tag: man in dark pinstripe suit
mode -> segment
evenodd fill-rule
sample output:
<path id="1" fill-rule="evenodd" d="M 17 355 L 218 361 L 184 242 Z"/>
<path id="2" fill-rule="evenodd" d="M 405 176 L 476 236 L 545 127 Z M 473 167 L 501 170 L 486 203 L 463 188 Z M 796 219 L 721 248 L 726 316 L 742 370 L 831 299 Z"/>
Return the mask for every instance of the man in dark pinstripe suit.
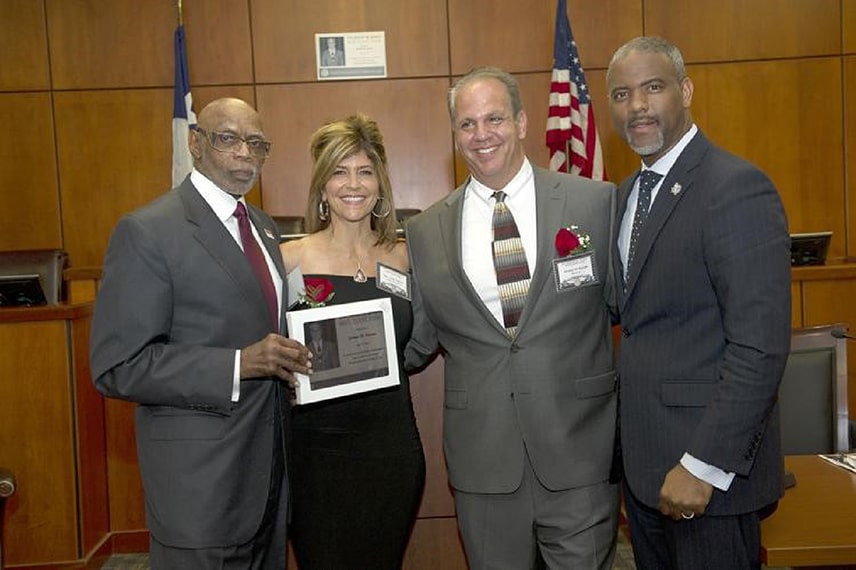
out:
<path id="1" fill-rule="evenodd" d="M 755 166 L 712 145 L 694 123 L 690 111 L 693 87 L 678 49 L 663 39 L 642 37 L 627 43 L 615 53 L 606 76 L 614 128 L 642 159 L 642 168 L 619 186 L 619 230 L 614 270 L 624 278 L 624 287 L 617 287 L 617 304 L 622 333 L 618 367 L 620 378 L 620 446 L 625 474 L 624 493 L 637 565 L 641 568 L 676 569 L 722 568 L 730 570 L 760 567 L 760 513 L 774 505 L 783 492 L 777 392 L 790 344 L 790 274 L 789 237 L 784 209 L 773 183 Z"/>

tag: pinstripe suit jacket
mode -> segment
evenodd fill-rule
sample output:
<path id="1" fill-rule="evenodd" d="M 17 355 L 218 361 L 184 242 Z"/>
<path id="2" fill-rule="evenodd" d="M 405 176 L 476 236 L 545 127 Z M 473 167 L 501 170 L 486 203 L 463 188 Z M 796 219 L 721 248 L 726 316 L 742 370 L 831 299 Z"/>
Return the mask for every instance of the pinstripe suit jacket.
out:
<path id="1" fill-rule="evenodd" d="M 761 171 L 749 163 L 714 146 L 699 132 L 690 142 L 663 181 L 639 240 L 636 256 L 624 289 L 616 287 L 622 334 L 619 352 L 621 444 L 627 483 L 641 502 L 656 508 L 664 477 L 685 453 L 737 475 L 727 493 L 715 489 L 707 514 L 733 514 L 750 512 L 777 500 L 783 492 L 777 392 L 789 349 L 790 329 L 790 272 L 789 237 L 784 209 L 774 185 Z M 623 182 L 619 190 L 619 221 L 635 179 L 636 174 Z M 622 275 L 618 253 L 613 256 L 617 275 Z"/>
<path id="2" fill-rule="evenodd" d="M 421 214 L 408 220 L 407 233 L 413 280 L 414 328 L 406 353 L 408 365 L 421 364 L 441 346 L 445 359 L 444 444 L 451 484 L 458 490 L 477 493 L 508 493 L 521 483 L 526 452 L 541 483 L 551 490 L 563 490 L 606 480 L 610 470 L 615 423 L 615 378 L 608 301 L 613 286 L 610 269 L 610 245 L 615 203 L 615 186 L 534 167 L 538 250 L 532 281 L 515 338 L 511 339 L 485 306 L 464 272 L 461 249 L 462 213 L 465 184 Z M 597 283 L 558 293 L 554 282 L 552 260 L 557 257 L 554 240 L 558 228 L 575 225 L 591 235 Z"/>

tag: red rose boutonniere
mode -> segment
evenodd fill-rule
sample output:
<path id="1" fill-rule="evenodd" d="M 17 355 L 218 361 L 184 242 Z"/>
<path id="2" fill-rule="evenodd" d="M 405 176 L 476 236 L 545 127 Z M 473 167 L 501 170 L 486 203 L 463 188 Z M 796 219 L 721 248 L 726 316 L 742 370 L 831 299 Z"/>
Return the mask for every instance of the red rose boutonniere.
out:
<path id="1" fill-rule="evenodd" d="M 591 239 L 589 235 L 583 232 L 580 232 L 578 226 L 572 225 L 573 226 L 560 228 L 557 232 L 555 238 L 555 246 L 559 257 L 565 257 L 571 254 L 589 250 L 591 246 Z"/>
<path id="2" fill-rule="evenodd" d="M 332 283 L 327 278 L 314 278 L 306 277 L 304 280 L 304 292 L 299 295 L 300 301 L 304 308 L 310 308 L 323 307 L 334 297 L 335 293 Z"/>

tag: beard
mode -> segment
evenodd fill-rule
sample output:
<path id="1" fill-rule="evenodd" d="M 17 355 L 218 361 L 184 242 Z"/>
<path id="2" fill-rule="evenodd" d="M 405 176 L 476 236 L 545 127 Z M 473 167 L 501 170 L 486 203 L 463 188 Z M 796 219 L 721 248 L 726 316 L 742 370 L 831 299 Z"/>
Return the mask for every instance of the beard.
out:
<path id="1" fill-rule="evenodd" d="M 652 155 L 660 151 L 664 145 L 664 138 L 661 130 L 657 131 L 655 140 L 645 145 L 639 145 L 634 143 L 629 128 L 625 128 L 625 137 L 631 149 L 639 155 L 643 157 Z"/>

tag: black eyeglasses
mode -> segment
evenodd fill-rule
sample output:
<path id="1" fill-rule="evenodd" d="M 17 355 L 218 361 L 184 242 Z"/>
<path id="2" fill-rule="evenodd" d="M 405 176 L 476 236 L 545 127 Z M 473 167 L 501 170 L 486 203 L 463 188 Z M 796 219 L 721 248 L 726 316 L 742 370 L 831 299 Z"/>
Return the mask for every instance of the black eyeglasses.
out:
<path id="1" fill-rule="evenodd" d="M 197 126 L 193 130 L 202 133 L 210 145 L 213 149 L 222 152 L 237 152 L 240 148 L 241 144 L 246 144 L 251 155 L 256 158 L 266 158 L 270 155 L 271 142 L 264 139 L 258 136 L 251 136 L 247 138 L 243 138 L 233 133 L 225 132 L 207 131 Z"/>

